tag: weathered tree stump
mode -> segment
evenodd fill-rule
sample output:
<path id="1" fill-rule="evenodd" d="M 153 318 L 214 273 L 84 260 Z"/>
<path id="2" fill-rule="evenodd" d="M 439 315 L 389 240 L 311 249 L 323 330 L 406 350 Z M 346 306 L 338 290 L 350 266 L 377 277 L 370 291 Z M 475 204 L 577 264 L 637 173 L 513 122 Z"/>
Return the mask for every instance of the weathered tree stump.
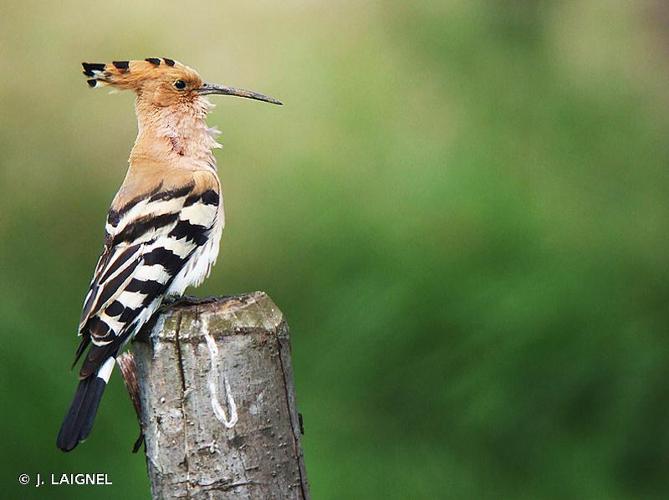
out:
<path id="1" fill-rule="evenodd" d="M 153 498 L 207 498 L 300 499 L 309 498 L 301 441 L 301 425 L 296 407 L 288 328 L 281 312 L 265 293 L 257 292 L 240 296 L 198 301 L 181 301 L 169 307 L 158 319 L 149 337 L 134 343 L 132 349 L 136 364 L 142 427 L 145 437 L 147 463 Z"/>

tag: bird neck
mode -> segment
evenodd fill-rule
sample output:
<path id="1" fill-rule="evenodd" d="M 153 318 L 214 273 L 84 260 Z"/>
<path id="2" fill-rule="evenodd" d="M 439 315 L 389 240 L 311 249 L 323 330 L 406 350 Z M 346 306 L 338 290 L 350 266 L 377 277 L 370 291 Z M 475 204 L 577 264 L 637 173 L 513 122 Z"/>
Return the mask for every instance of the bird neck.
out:
<path id="1" fill-rule="evenodd" d="M 136 102 L 136 110 L 138 122 L 138 135 L 130 156 L 131 165 L 147 161 L 151 163 L 164 161 L 176 165 L 181 164 L 190 169 L 208 168 L 215 169 L 215 159 L 211 149 L 222 147 L 214 139 L 219 132 L 206 125 L 206 114 L 212 106 L 206 99 L 200 97 L 193 101 L 165 107 L 161 107 L 145 102 L 139 97 Z"/>

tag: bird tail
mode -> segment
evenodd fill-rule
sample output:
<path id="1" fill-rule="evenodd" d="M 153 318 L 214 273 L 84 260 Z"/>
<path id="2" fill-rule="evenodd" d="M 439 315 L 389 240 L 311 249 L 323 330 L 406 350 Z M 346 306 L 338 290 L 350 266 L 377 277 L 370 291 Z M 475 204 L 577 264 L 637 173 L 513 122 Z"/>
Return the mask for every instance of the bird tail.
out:
<path id="1" fill-rule="evenodd" d="M 103 393 L 116 362 L 115 357 L 113 356 L 107 359 L 96 372 L 80 381 L 69 410 L 64 419 L 57 438 L 57 447 L 63 451 L 67 452 L 73 449 L 90 434 Z"/>

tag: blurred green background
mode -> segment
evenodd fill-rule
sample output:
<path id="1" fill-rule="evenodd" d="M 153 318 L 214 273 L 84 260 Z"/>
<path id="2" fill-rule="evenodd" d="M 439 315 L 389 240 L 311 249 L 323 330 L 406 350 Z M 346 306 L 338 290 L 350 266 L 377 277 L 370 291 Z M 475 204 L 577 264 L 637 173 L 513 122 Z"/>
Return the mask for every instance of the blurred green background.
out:
<path id="1" fill-rule="evenodd" d="M 122 179 L 136 130 L 132 96 L 87 89 L 79 62 L 168 56 L 193 66 L 208 80 L 263 91 L 286 102 L 283 108 L 231 98 L 218 98 L 209 122 L 223 131 L 224 150 L 217 152 L 228 218 L 218 265 L 198 295 L 266 290 L 286 314 L 291 326 L 298 401 L 305 420 L 306 463 L 314 499 L 375 498 L 577 498 L 582 499 L 669 498 L 669 235 L 668 7 L 660 1 L 499 1 L 367 2 L 343 1 L 227 2 L 46 2 L 5 0 L 0 7 L 0 315 L 1 465 L 6 498 L 148 498 L 144 457 L 129 452 L 136 433 L 136 419 L 118 374 L 108 389 L 91 438 L 70 455 L 55 450 L 55 435 L 77 383 L 69 370 L 81 304 L 101 246 L 106 209 Z M 19 488 L 16 478 L 20 472 L 107 472 L 112 487 Z"/>

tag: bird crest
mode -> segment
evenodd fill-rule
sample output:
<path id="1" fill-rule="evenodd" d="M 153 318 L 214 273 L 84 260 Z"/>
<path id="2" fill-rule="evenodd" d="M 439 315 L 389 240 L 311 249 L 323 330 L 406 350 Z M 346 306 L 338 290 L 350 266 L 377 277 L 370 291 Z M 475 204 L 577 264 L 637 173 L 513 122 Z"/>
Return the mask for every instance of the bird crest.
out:
<path id="1" fill-rule="evenodd" d="M 82 63 L 84 75 L 88 77 L 87 82 L 90 87 L 96 88 L 108 86 L 114 89 L 123 90 L 131 90 L 140 95 L 150 95 L 154 101 L 158 96 L 160 101 L 167 105 L 186 99 L 193 99 L 204 82 L 196 71 L 169 58 L 148 58 L 144 60 L 114 61 L 110 63 Z"/>
<path id="2" fill-rule="evenodd" d="M 195 100 L 198 96 L 216 94 L 243 97 L 278 104 L 283 104 L 274 98 L 255 92 L 226 86 L 205 83 L 197 72 L 189 67 L 169 58 L 149 58 L 142 60 L 136 60 L 114 61 L 110 63 L 82 63 L 83 73 L 87 78 L 87 82 L 90 87 L 95 88 L 108 86 L 114 89 L 123 90 L 132 90 L 141 98 L 159 106 L 166 106 Z"/>

